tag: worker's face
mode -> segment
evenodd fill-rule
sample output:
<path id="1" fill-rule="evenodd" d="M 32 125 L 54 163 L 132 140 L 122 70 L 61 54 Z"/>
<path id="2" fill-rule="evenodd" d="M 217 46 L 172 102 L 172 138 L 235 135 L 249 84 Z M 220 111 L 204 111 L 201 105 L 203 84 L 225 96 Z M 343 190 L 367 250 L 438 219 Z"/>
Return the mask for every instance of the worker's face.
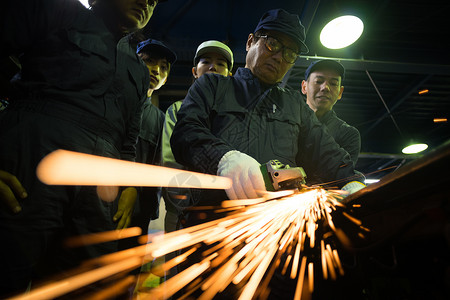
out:
<path id="1" fill-rule="evenodd" d="M 123 32 L 130 32 L 135 31 L 141 29 L 146 26 L 149 21 L 158 2 L 158 0 L 111 0 L 114 2 L 116 11 L 120 19 L 121 24 Z"/>
<path id="2" fill-rule="evenodd" d="M 325 69 L 319 69 L 311 73 L 307 81 L 303 80 L 302 83 L 302 93 L 306 95 L 308 104 L 313 111 L 326 112 L 332 109 L 335 104 L 342 96 L 344 88 L 341 84 L 341 77 L 339 73 L 333 70 Z"/>
<path id="3" fill-rule="evenodd" d="M 162 56 L 153 55 L 150 53 L 140 53 L 139 55 L 145 63 L 149 71 L 150 77 L 150 85 L 149 90 L 152 92 L 159 89 L 166 83 L 169 73 L 170 69 L 170 65 L 166 58 L 160 57 Z"/>
<path id="4" fill-rule="evenodd" d="M 281 81 L 290 68 L 295 64 L 289 63 L 283 58 L 283 51 L 272 52 L 265 46 L 266 38 L 255 38 L 254 34 L 250 34 L 248 38 L 246 48 L 247 52 L 246 61 L 246 68 L 249 68 L 258 79 L 264 83 L 269 84 L 274 84 Z M 294 41 L 286 34 L 276 31 L 268 31 L 264 34 L 272 37 L 279 41 L 283 46 L 291 49 L 298 50 L 298 47 Z"/>
<path id="5" fill-rule="evenodd" d="M 206 73 L 214 73 L 226 76 L 230 75 L 230 72 L 228 68 L 228 63 L 226 59 L 223 55 L 212 52 L 203 54 L 196 66 L 192 68 L 192 73 L 195 78 L 199 78 L 201 76 Z"/>

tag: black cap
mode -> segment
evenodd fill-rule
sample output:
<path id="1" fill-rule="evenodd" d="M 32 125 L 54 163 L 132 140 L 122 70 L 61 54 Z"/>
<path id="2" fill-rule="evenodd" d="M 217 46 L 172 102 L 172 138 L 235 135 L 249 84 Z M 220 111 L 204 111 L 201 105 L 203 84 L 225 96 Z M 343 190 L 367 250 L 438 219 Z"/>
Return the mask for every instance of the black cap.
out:
<path id="1" fill-rule="evenodd" d="M 340 74 L 341 78 L 341 80 L 343 80 L 345 75 L 345 69 L 343 65 L 337 61 L 333 60 L 317 60 L 319 61 L 312 62 L 306 70 L 305 73 L 305 80 L 307 80 L 311 73 L 318 69 L 332 69 L 336 71 Z"/>
<path id="2" fill-rule="evenodd" d="M 175 53 L 160 41 L 152 39 L 148 39 L 138 44 L 136 53 L 156 51 L 164 56 L 170 64 L 172 64 L 176 61 L 177 57 Z"/>
<path id="3" fill-rule="evenodd" d="M 304 42 L 306 37 L 305 30 L 299 19 L 298 15 L 288 13 L 288 12 L 282 9 L 274 9 L 270 10 L 263 15 L 254 31 L 255 32 L 262 29 L 268 30 L 272 30 L 281 32 L 285 33 L 293 39 L 300 48 L 303 54 L 307 53 L 309 50 Z"/>

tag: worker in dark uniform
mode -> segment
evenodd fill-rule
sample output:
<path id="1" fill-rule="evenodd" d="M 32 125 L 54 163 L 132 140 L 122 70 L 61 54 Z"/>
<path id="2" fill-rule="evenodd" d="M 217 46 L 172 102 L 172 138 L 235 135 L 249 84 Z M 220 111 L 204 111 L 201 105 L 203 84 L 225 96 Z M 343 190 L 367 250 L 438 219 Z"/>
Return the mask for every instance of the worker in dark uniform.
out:
<path id="1" fill-rule="evenodd" d="M 319 184 L 338 180 L 335 184 L 346 189 L 352 186 L 342 187 L 360 176 L 355 173 L 350 155 L 337 144 L 304 101 L 299 91 L 282 88 L 278 85 L 302 52 L 307 52 L 304 29 L 297 16 L 280 9 L 274 9 L 264 14 L 253 33 L 249 34 L 246 46 L 247 53 L 245 68 L 239 68 L 232 77 L 225 77 L 214 74 L 206 74 L 196 80 L 189 90 L 178 114 L 178 119 L 171 138 L 172 151 L 177 162 L 192 170 L 227 177 L 232 180 L 233 186 L 225 191 L 217 190 L 192 190 L 192 198 L 196 198 L 196 206 L 220 205 L 221 201 L 228 199 L 256 198 L 265 187 L 260 168 L 260 164 L 276 159 L 285 164 L 304 167 L 308 178 L 313 178 Z M 295 290 L 277 268 L 270 285 L 272 299 L 292 299 Z M 199 206 L 187 216 L 186 226 L 190 226 L 217 218 L 222 215 L 212 210 L 199 212 Z M 223 293 L 223 300 L 234 296 L 236 286 L 230 285 Z M 189 258 L 189 265 L 203 258 L 201 254 L 193 253 Z M 202 245 L 196 252 L 203 253 L 211 245 Z"/>
<path id="2" fill-rule="evenodd" d="M 355 127 L 351 126 L 337 116 L 333 108 L 337 101 L 341 99 L 343 94 L 344 88 L 342 84 L 345 74 L 345 69 L 343 65 L 336 61 L 332 60 L 319 60 L 310 64 L 305 73 L 305 78 L 302 82 L 301 91 L 306 97 L 306 102 L 315 113 L 320 122 L 326 126 L 329 132 L 333 137 L 337 143 L 349 153 L 355 166 L 360 152 L 361 144 L 361 139 L 359 131 Z"/>
<path id="3" fill-rule="evenodd" d="M 57 149 L 64 149 L 91 154 L 134 161 L 135 157 L 135 146 L 140 127 L 142 108 L 148 90 L 149 76 L 148 70 L 136 53 L 136 47 L 130 44 L 128 34 L 146 26 L 158 1 L 126 0 L 91 0 L 92 9 L 87 9 L 77 0 L 31 0 L 27 1 L 10 1 L 3 3 L 0 31 L 0 54 L 2 58 L 14 54 L 20 57 L 21 69 L 20 79 L 14 82 L 15 95 L 11 95 L 10 105 L 0 113 L 0 169 L 18 180 L 26 192 L 16 196 L 17 208 L 13 214 L 5 205 L 0 209 L 0 235 L 2 245 L 0 249 L 0 290 L 1 294 L 24 289 L 34 280 L 77 265 L 85 259 L 116 251 L 118 243 L 112 242 L 72 249 L 61 248 L 62 239 L 69 236 L 116 229 L 113 220 L 115 204 L 100 200 L 95 187 L 44 186 L 36 177 L 36 166 L 45 155 Z M 1 203 L 11 203 L 11 198 L 7 199 L 3 193 Z M 12 186 L 8 180 L 3 185 Z M 8 195 L 13 196 L 16 188 Z"/>
<path id="4" fill-rule="evenodd" d="M 280 9 L 269 11 L 263 15 L 254 32 L 249 35 L 246 46 L 247 54 L 245 68 L 239 68 L 233 77 L 225 77 L 214 74 L 206 74 L 193 83 L 178 114 L 178 121 L 175 126 L 171 140 L 173 154 L 178 162 L 192 170 L 232 178 L 233 186 L 225 192 L 218 190 L 208 190 L 192 191 L 198 205 L 219 205 L 223 199 L 254 198 L 258 196 L 258 191 L 266 190 L 260 169 L 260 164 L 276 159 L 285 164 L 304 167 L 308 178 L 313 178 L 321 183 L 339 180 L 339 187 L 355 179 L 355 173 L 350 155 L 335 142 L 303 100 L 300 92 L 282 88 L 279 85 L 283 77 L 294 64 L 300 53 L 307 51 L 304 29 L 297 16 Z M 192 225 L 203 221 L 196 218 L 197 214 L 191 213 L 187 223 Z M 207 218 L 216 218 L 215 214 Z"/>
<path id="5" fill-rule="evenodd" d="M 137 52 L 145 63 L 150 73 L 150 86 L 147 95 L 147 100 L 144 105 L 144 109 L 142 117 L 142 123 L 137 146 L 137 156 L 136 161 L 143 163 L 155 165 L 160 165 L 161 161 L 161 142 L 164 123 L 165 115 L 159 108 L 152 104 L 151 99 L 153 92 L 161 88 L 167 81 L 172 66 L 176 60 L 176 54 L 159 40 L 149 39 L 138 44 Z M 132 225 L 141 227 L 143 230 L 143 234 L 147 233 L 148 226 L 150 220 L 156 220 L 159 216 L 159 204 L 161 192 L 161 188 L 157 187 L 147 187 L 139 189 L 138 205 L 136 207 Z"/>
<path id="6" fill-rule="evenodd" d="M 204 74 L 213 73 L 225 76 L 231 76 L 231 72 L 234 62 L 232 50 L 224 43 L 214 40 L 209 40 L 201 43 L 197 48 L 193 61 L 192 74 L 195 81 Z M 162 192 L 166 207 L 165 226 L 165 231 L 170 232 L 179 229 L 178 223 L 180 214 L 183 214 L 184 208 L 189 206 L 190 202 L 190 189 L 168 188 L 163 187 Z M 185 168 L 176 162 L 170 146 L 170 139 L 177 120 L 177 112 L 180 110 L 183 100 L 180 100 L 173 103 L 167 110 L 165 116 L 166 116 L 162 135 L 162 164 L 168 167 L 182 169 Z"/>

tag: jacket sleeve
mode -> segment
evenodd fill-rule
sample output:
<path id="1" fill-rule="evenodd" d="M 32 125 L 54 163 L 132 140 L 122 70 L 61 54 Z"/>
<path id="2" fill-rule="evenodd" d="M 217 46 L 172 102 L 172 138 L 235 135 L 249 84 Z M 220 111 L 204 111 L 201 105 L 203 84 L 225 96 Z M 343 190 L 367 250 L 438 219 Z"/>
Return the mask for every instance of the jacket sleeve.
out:
<path id="1" fill-rule="evenodd" d="M 189 90 L 181 108 L 177 115 L 178 120 L 174 128 L 171 139 L 171 143 L 172 151 L 177 162 L 192 170 L 216 175 L 218 162 L 226 152 L 235 149 L 221 139 L 212 134 L 211 129 L 211 120 L 214 116 L 214 110 L 213 108 L 215 96 L 219 92 L 219 77 L 209 76 L 205 74 L 195 81 Z"/>
<path id="2" fill-rule="evenodd" d="M 354 165 L 355 167 L 357 162 L 361 147 L 361 139 L 359 131 L 355 128 L 346 124 L 344 128 L 342 128 L 343 136 L 341 140 L 343 141 L 341 145 L 340 146 L 346 150 L 350 155 Z"/>
<path id="3" fill-rule="evenodd" d="M 162 165 L 165 166 L 174 168 L 183 169 L 183 166 L 177 163 L 175 160 L 170 143 L 170 139 L 172 135 L 175 125 L 177 121 L 177 113 L 181 106 L 182 102 L 181 100 L 174 103 L 170 106 L 168 108 L 165 115 L 165 119 L 162 132 Z"/>
<path id="4" fill-rule="evenodd" d="M 121 151 L 121 159 L 131 161 L 136 161 L 136 146 L 142 122 L 143 104 L 141 105 L 137 105 L 135 110 L 133 114 L 128 122 L 127 130 L 126 131 L 126 135 L 124 139 Z"/>
<path id="5" fill-rule="evenodd" d="M 300 135 L 306 138 L 300 140 L 298 160 L 297 163 L 304 168 L 307 175 L 308 183 L 326 185 L 330 187 L 341 187 L 351 181 L 364 181 L 364 177 L 359 173 L 355 172 L 353 162 L 349 153 L 338 145 L 329 133 L 325 126 L 321 124 L 312 111 L 304 107 L 302 101 L 301 109 L 302 123 Z"/>

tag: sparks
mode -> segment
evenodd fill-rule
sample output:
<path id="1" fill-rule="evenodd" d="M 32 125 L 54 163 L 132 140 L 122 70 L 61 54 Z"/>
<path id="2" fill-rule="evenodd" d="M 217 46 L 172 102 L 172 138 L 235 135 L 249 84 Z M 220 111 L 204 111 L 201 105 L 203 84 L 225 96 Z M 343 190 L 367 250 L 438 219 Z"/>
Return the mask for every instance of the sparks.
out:
<path id="1" fill-rule="evenodd" d="M 138 285 L 135 296 L 141 299 L 167 299 L 182 290 L 185 297 L 192 295 L 199 299 L 212 299 L 218 295 L 232 290 L 237 299 L 267 298 L 270 291 L 269 283 L 276 272 L 295 282 L 293 299 L 302 299 L 310 297 L 314 290 L 314 279 L 322 278 L 334 280 L 345 273 L 338 252 L 331 237 L 336 237 L 343 245 L 350 244 L 349 238 L 332 220 L 332 215 L 339 209 L 343 218 L 363 231 L 368 231 L 361 222 L 344 211 L 346 207 L 337 200 L 343 195 L 319 188 L 308 188 L 296 193 L 290 192 L 271 193 L 260 199 L 226 201 L 215 210 L 229 208 L 231 213 L 222 218 L 162 235 L 142 236 L 141 241 L 147 244 L 96 258 L 83 265 L 92 269 L 75 272 L 74 276 L 55 281 L 36 289 L 32 289 L 28 294 L 15 297 L 14 299 L 30 299 L 36 296 L 47 298 L 57 297 L 86 285 L 137 267 L 143 262 L 147 262 L 171 252 L 182 250 L 180 255 L 153 269 L 152 273 L 161 275 L 177 265 L 184 264 L 184 270 L 151 290 Z M 115 238 L 107 236 L 99 240 Z"/>
<path id="2" fill-rule="evenodd" d="M 148 299 L 162 299 L 172 296 L 181 289 L 180 281 L 186 286 L 200 277 L 202 284 L 191 284 L 185 291 L 190 294 L 196 292 L 200 299 L 211 299 L 231 286 L 238 290 L 239 299 L 250 299 L 264 295 L 266 291 L 260 286 L 266 286 L 277 267 L 280 273 L 298 281 L 294 298 L 299 299 L 306 293 L 312 293 L 314 289 L 314 276 L 320 276 L 334 280 L 340 275 L 344 275 L 338 252 L 329 241 L 329 234 L 326 239 L 318 228 L 328 227 L 338 239 L 342 238 L 344 243 L 349 243 L 348 239 L 341 229 L 337 231 L 332 222 L 332 213 L 339 207 L 344 207 L 337 199 L 341 195 L 319 188 L 315 188 L 279 198 L 270 195 L 271 200 L 253 199 L 252 201 L 242 200 L 224 201 L 223 207 L 236 207 L 234 213 L 222 219 L 203 224 L 195 228 L 187 228 L 162 236 L 156 237 L 148 247 L 152 257 L 179 250 L 201 245 L 207 246 L 207 250 L 201 250 L 201 259 L 192 262 L 192 271 L 178 274 L 155 289 L 148 292 Z M 345 213 L 345 217 L 357 226 L 362 225 L 359 220 Z M 319 252 L 318 259 L 308 256 L 308 253 Z M 195 259 L 185 255 L 182 261 L 190 261 Z M 314 267 L 321 265 L 322 274 Z M 280 257 L 286 257 L 283 262 Z"/>

